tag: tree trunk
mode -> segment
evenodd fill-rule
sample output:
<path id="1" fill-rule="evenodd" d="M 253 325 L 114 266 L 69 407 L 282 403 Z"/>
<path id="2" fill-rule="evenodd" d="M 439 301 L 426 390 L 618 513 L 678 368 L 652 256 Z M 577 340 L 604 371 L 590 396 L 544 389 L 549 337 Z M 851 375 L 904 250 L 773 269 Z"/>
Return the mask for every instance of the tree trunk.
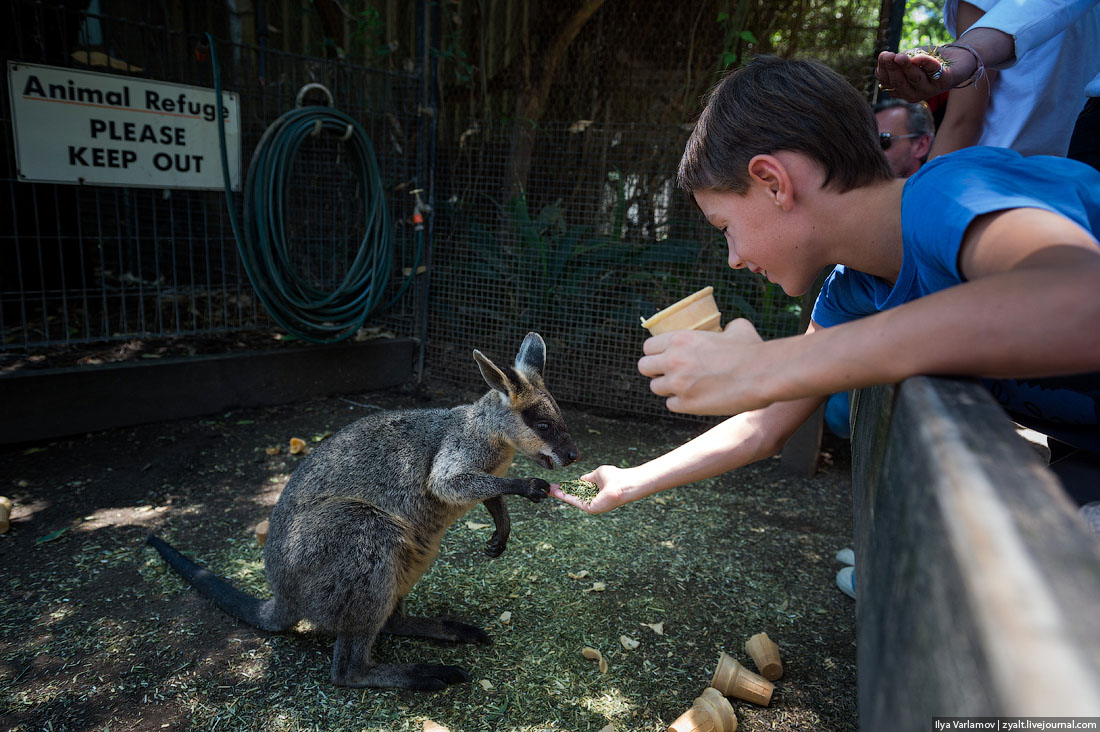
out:
<path id="1" fill-rule="evenodd" d="M 583 27 L 603 4 L 606 0 L 582 0 L 581 4 L 561 26 L 536 64 L 531 57 L 530 48 L 525 46 L 524 79 L 516 101 L 507 172 L 506 200 L 510 200 L 525 188 L 530 168 L 535 136 L 535 128 L 545 113 L 545 107 L 556 72 L 570 45 Z M 538 69 L 538 78 L 532 78 L 532 69 Z"/>

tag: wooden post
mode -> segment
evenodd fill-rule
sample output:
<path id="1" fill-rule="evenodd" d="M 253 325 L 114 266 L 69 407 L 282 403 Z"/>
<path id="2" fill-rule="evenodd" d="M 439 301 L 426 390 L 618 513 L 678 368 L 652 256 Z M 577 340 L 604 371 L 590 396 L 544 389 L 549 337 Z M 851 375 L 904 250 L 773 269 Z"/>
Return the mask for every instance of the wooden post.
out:
<path id="1" fill-rule="evenodd" d="M 796 431 L 785 444 L 780 455 L 780 467 L 787 472 L 802 477 L 812 477 L 816 471 L 819 459 L 824 427 L 824 403 Z M 798 333 L 804 333 L 810 324 L 812 309 L 822 286 L 832 267 L 828 267 L 819 274 L 810 290 L 801 297 L 802 308 Z"/>
<path id="2" fill-rule="evenodd" d="M 898 386 L 858 390 L 853 401 L 853 458 L 860 725 L 863 730 L 931 729 L 934 716 L 1100 716 L 1100 555 L 1100 543 L 1080 519 L 1062 487 L 983 387 L 973 382 L 916 376 Z"/>

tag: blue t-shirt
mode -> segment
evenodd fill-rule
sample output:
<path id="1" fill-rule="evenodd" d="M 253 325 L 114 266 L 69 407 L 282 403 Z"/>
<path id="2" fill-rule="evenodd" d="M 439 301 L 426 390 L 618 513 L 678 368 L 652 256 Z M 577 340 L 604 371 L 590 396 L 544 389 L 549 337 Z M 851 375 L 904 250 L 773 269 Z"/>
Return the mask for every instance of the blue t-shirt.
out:
<path id="1" fill-rule="evenodd" d="M 826 328 L 885 310 L 965 281 L 958 267 L 958 255 L 965 231 L 977 216 L 1007 209 L 1038 208 L 1063 215 L 1089 231 L 1096 239 L 1100 234 L 1100 171 L 1075 161 L 1049 156 L 1024 157 L 1006 148 L 970 147 L 930 161 L 906 181 L 902 199 L 903 262 L 895 284 L 839 264 L 824 284 L 811 316 L 816 323 Z M 986 380 L 991 391 L 1007 410 L 1018 415 L 1053 422 L 1083 425 L 1100 425 L 1100 372 L 1077 376 L 1040 379 Z"/>

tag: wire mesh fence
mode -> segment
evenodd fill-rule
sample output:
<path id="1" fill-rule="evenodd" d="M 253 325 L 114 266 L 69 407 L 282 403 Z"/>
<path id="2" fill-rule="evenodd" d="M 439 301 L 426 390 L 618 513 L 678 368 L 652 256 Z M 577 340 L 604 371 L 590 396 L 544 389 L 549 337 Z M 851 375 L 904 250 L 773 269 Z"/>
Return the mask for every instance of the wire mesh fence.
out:
<path id="1" fill-rule="evenodd" d="M 8 94 L 4 94 L 0 125 L 5 142 L 0 158 L 0 203 L 12 225 L 0 231 L 0 351 L 143 337 L 184 336 L 271 328 L 272 323 L 242 268 L 222 191 L 29 183 L 18 180 L 13 144 L 13 116 Z M 411 191 L 426 184 L 426 160 L 415 152 L 423 121 L 420 109 L 422 76 L 404 70 L 374 70 L 339 59 L 305 56 L 288 51 L 220 42 L 224 88 L 240 95 L 243 164 L 270 123 L 294 105 L 301 86 L 319 82 L 331 91 L 336 105 L 362 125 L 373 140 L 395 226 L 396 254 L 392 292 L 401 285 L 402 262 L 411 262 L 414 252 Z M 17 0 L 8 7 L 4 21 L 16 32 L 4 55 L 18 61 L 212 88 L 211 54 L 201 33 L 67 7 Z M 298 153 L 289 182 L 285 213 L 292 265 L 311 285 L 325 291 L 340 282 L 356 255 L 367 218 L 359 193 L 362 184 L 339 137 L 324 134 L 308 139 Z M 400 335 L 414 335 L 417 287 L 390 311 L 376 318 Z M 310 94 L 303 103 L 325 103 L 325 98 Z M 225 28 L 224 12 L 213 24 Z M 219 165 L 212 158 L 195 164 Z"/>
<path id="2" fill-rule="evenodd" d="M 826 62 L 870 95 L 874 53 L 883 44 L 889 4 L 878 2 L 767 3 L 747 0 L 683 2 L 622 0 L 610 3 L 445 2 L 439 22 L 440 132 L 434 187 L 436 212 L 427 357 L 433 373 L 476 388 L 479 382 L 468 353 L 473 346 L 503 359 L 511 355 L 527 330 L 540 331 L 549 342 L 549 384 L 560 400 L 637 414 L 668 415 L 662 400 L 652 394 L 636 366 L 646 334 L 639 320 L 707 285 L 712 285 L 725 322 L 735 317 L 749 317 L 765 338 L 792 335 L 799 328 L 802 304 L 758 276 L 728 269 L 725 243 L 678 190 L 673 178 L 702 96 L 726 68 L 754 53 L 809 56 Z"/>
<path id="3" fill-rule="evenodd" d="M 510 356 L 528 330 L 539 331 L 548 341 L 550 382 L 559 400 L 634 412 L 663 412 L 663 402 L 651 394 L 635 366 L 646 333 L 640 320 L 707 285 L 712 285 L 725 322 L 736 317 L 749 317 L 766 338 L 794 334 L 799 326 L 800 303 L 760 276 L 728 269 L 726 244 L 675 185 L 676 164 L 688 134 L 684 129 L 637 125 L 583 126 L 550 123 L 539 128 L 527 189 L 515 195 L 501 189 L 510 136 L 507 126 L 479 130 L 451 159 L 441 157 L 438 165 L 435 237 L 428 356 L 433 372 L 464 383 L 477 375 L 469 354 L 472 346 L 504 358 Z"/>
<path id="4" fill-rule="evenodd" d="M 824 59 L 870 94 L 873 53 L 882 44 L 888 4 L 877 0 L 841 0 L 808 6 L 735 0 L 538 2 L 266 0 L 215 2 L 87 0 L 64 5 L 46 0 L 13 0 L 4 12 L 6 58 L 209 87 L 213 80 L 203 32 L 211 29 L 218 41 L 224 87 L 240 94 L 244 167 L 259 137 L 310 81 L 331 89 L 336 106 L 362 122 L 379 158 L 396 236 L 392 293 L 415 262 L 412 190 L 423 187 L 432 206 L 427 271 L 393 308 L 369 321 L 398 335 L 422 336 L 430 374 L 476 389 L 482 386 L 469 352 L 475 347 L 501 360 L 510 357 L 528 330 L 540 331 L 549 343 L 549 382 L 560 400 L 639 414 L 668 414 L 635 368 L 645 334 L 639 320 L 706 285 L 712 285 L 724 320 L 747 316 L 767 338 L 791 335 L 800 327 L 801 303 L 760 277 L 727 268 L 725 243 L 678 190 L 673 177 L 701 96 L 724 68 L 757 51 Z M 6 94 L 0 108 L 0 207 L 8 209 L 13 225 L 0 231 L 0 352 L 132 338 L 271 331 L 275 326 L 242 268 L 221 192 L 19 183 L 12 148 L 12 110 Z M 343 142 L 324 134 L 305 143 L 293 174 L 285 211 L 295 267 L 321 288 L 339 280 L 354 256 L 366 216 Z"/>

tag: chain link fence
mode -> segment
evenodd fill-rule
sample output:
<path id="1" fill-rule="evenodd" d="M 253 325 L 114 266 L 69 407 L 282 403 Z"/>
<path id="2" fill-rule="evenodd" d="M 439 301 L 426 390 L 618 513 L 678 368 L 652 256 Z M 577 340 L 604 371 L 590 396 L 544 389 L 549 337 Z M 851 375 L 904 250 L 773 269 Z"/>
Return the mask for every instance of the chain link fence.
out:
<path id="1" fill-rule="evenodd" d="M 0 231 L 0 351 L 14 352 L 107 341 L 266 331 L 273 326 L 243 268 L 229 220 L 224 191 L 31 183 L 18 180 L 13 142 L 13 110 L 6 92 L 0 110 L 0 203 L 10 224 Z M 278 48 L 247 46 L 239 41 L 219 43 L 224 88 L 240 96 L 242 171 L 262 134 L 276 118 L 296 105 L 299 90 L 308 83 L 323 83 L 341 108 L 363 126 L 374 144 L 396 230 L 395 276 L 388 289 L 395 293 L 414 254 L 411 192 L 427 183 L 427 160 L 416 154 L 417 136 L 425 136 L 426 122 L 420 108 L 422 75 L 404 70 L 369 69 L 342 59 L 308 56 Z M 176 13 L 163 14 L 166 4 L 95 2 L 120 15 L 25 0 L 13 0 L 4 12 L 11 37 L 4 47 L 7 60 L 212 88 L 211 54 L 200 28 L 230 26 L 224 5 L 176 3 Z M 291 265 L 311 286 L 327 291 L 342 280 L 356 254 L 366 226 L 360 180 L 341 140 L 325 133 L 305 141 L 289 178 L 285 215 Z M 407 296 L 375 319 L 400 336 L 419 333 L 418 303 L 423 288 L 409 288 Z M 192 17 L 198 5 L 221 7 L 221 12 Z M 310 94 L 303 103 L 325 103 L 322 95 Z M 217 167 L 217 159 L 204 159 L 200 164 Z M 236 194 L 237 211 L 241 211 L 242 195 Z"/>
<path id="2" fill-rule="evenodd" d="M 873 92 L 873 58 L 886 35 L 881 2 L 820 3 L 814 6 L 757 2 L 608 2 L 599 3 L 445 2 L 440 20 L 440 125 L 435 192 L 436 213 L 427 359 L 434 373 L 475 388 L 479 384 L 469 353 L 473 347 L 507 359 L 528 330 L 538 330 L 549 342 L 548 382 L 560 400 L 638 414 L 669 415 L 636 368 L 646 334 L 639 320 L 710 284 L 726 323 L 737 316 L 751 319 L 765 339 L 793 335 L 801 326 L 802 304 L 759 276 L 728 269 L 726 243 L 676 187 L 675 172 L 701 99 L 725 68 L 754 53 L 810 56 L 830 64 L 870 97 Z"/>
<path id="3" fill-rule="evenodd" d="M 469 353 L 472 346 L 508 359 L 528 330 L 539 331 L 548 342 L 550 383 L 559 399 L 614 409 L 644 411 L 664 408 L 635 368 L 646 333 L 640 321 L 705 285 L 713 285 L 724 322 L 736 317 L 749 317 L 767 338 L 796 333 L 801 307 L 777 286 L 744 270 L 729 270 L 725 244 L 676 187 L 673 173 L 688 132 L 641 125 L 578 126 L 548 123 L 538 130 L 535 148 L 538 152 L 526 190 L 510 197 L 500 189 L 500 169 L 507 163 L 509 128 L 484 128 L 460 147 L 455 158 L 440 158 L 438 178 L 428 357 L 434 372 L 462 382 L 478 376 Z"/>
<path id="4" fill-rule="evenodd" d="M 241 97 L 244 166 L 264 129 L 291 106 L 304 83 L 321 82 L 332 91 L 336 106 L 363 123 L 379 157 L 397 237 L 394 290 L 413 259 L 412 190 L 423 187 L 433 207 L 426 271 L 392 309 L 367 321 L 398 335 L 422 336 L 429 374 L 477 389 L 482 386 L 470 354 L 473 347 L 508 360 L 528 330 L 540 331 L 549 343 L 549 383 L 560 400 L 638 414 L 668 414 L 635 368 L 644 334 L 639 320 L 704 286 L 713 285 L 724 320 L 747 316 L 767 339 L 794 334 L 800 326 L 801 304 L 762 278 L 727 268 L 725 244 L 675 186 L 675 169 L 703 95 L 727 67 L 759 52 L 816 57 L 842 72 L 871 97 L 874 52 L 882 46 L 891 3 L 854 0 L 813 4 L 745 2 L 471 0 L 354 2 L 350 0 L 228 0 L 224 2 L 85 0 L 83 4 L 14 0 L 3 13 L 11 35 L 6 58 L 212 87 L 211 69 L 202 38 L 208 29 L 218 38 L 224 86 Z M 220 192 L 18 183 L 12 149 L 12 111 L 6 94 L 0 108 L 0 200 L 14 224 L 0 233 L 0 353 L 131 338 L 270 331 L 274 327 L 242 269 Z M 322 135 L 302 150 L 287 208 L 296 265 L 322 287 L 339 280 L 362 233 L 363 211 L 357 208 L 356 181 L 338 140 Z"/>

